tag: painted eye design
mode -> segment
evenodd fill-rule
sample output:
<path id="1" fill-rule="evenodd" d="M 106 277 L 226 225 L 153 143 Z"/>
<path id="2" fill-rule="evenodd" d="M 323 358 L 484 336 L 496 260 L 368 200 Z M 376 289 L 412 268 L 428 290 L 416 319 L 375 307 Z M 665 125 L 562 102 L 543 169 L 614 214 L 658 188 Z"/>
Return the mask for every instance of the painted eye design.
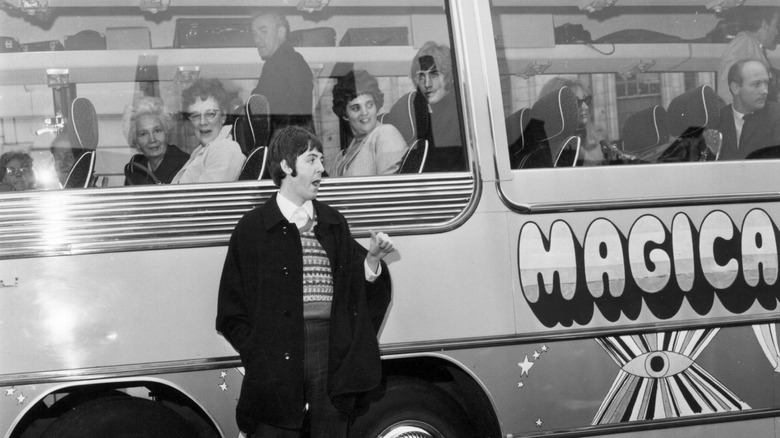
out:
<path id="1" fill-rule="evenodd" d="M 611 388 L 605 397 L 593 420 L 594 425 L 679 417 L 729 411 L 739 411 L 751 407 L 695 361 L 718 333 L 718 328 L 687 331 L 679 331 L 599 338 L 598 343 L 620 368 Z"/>
<path id="2" fill-rule="evenodd" d="M 670 351 L 652 351 L 640 355 L 631 360 L 622 367 L 624 371 L 636 376 L 646 378 L 661 378 L 670 377 L 684 371 L 694 363 L 692 359 L 681 354 Z"/>

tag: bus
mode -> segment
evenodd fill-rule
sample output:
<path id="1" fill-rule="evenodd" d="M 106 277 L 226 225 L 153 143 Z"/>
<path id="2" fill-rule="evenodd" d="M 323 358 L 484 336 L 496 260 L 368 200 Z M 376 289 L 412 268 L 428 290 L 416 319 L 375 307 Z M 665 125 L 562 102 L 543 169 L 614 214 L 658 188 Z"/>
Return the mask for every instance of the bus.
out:
<path id="1" fill-rule="evenodd" d="M 312 128 L 324 144 L 326 168 L 348 144 L 350 129 L 334 112 L 333 85 L 350 70 L 365 70 L 376 79 L 383 96 L 377 118 L 403 132 L 412 125 L 409 150 L 419 152 L 415 168 L 388 175 L 325 177 L 318 198 L 345 214 L 355 238 L 366 246 L 370 229 L 388 232 L 398 250 L 386 258 L 392 279 L 392 301 L 378 336 L 384 383 L 350 428 L 353 437 L 656 437 L 661 436 L 780 437 L 780 381 L 778 249 L 780 242 L 780 160 L 772 144 L 751 158 L 722 159 L 726 140 L 719 126 L 719 64 L 732 39 L 748 28 L 739 15 L 778 4 L 773 0 L 228 0 L 219 4 L 197 0 L 4 0 L 0 8 L 0 163 L 4 185 L 0 195 L 0 437 L 157 436 L 240 437 L 234 415 L 244 373 L 238 354 L 215 329 L 218 285 L 229 237 L 240 216 L 266 201 L 277 189 L 262 170 L 247 178 L 191 184 L 130 184 L 132 149 L 126 135 L 126 108 L 140 95 L 160 98 L 172 115 L 166 141 L 189 154 L 198 146 L 180 94 L 197 78 L 218 78 L 232 99 L 229 121 L 250 120 L 246 107 L 264 67 L 252 35 L 250 18 L 257 7 L 280 11 L 291 25 L 286 41 L 306 60 L 312 75 Z M 419 52 L 430 41 L 444 49 L 452 66 L 437 60 L 451 107 L 437 110 L 413 64 Z M 56 142 L 65 133 L 74 155 L 63 171 Z M 780 67 L 780 51 L 766 43 L 769 64 Z"/>

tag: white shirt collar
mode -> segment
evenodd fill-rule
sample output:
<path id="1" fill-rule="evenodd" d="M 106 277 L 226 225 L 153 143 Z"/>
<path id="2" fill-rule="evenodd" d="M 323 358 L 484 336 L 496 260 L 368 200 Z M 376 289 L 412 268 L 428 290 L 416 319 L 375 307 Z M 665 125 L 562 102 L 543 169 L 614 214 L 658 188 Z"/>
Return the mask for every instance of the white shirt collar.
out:
<path id="1" fill-rule="evenodd" d="M 733 104 L 732 106 L 733 114 L 735 119 L 740 119 L 741 121 L 746 114 L 747 113 L 742 113 L 734 108 Z"/>
<path id="2" fill-rule="evenodd" d="M 278 191 L 276 200 L 279 208 L 283 216 L 289 221 L 291 220 L 294 212 L 300 207 L 282 195 L 280 191 L 279 193 Z M 313 204 L 311 200 L 306 200 L 302 206 L 305 212 L 308 214 L 309 218 L 313 218 L 314 214 L 313 209 Z"/>

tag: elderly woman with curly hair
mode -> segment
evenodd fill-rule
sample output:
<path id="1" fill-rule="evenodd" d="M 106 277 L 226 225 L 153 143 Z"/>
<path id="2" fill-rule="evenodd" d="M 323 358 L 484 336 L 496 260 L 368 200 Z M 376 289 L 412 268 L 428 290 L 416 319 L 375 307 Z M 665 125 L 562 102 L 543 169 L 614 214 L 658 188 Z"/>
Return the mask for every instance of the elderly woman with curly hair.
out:
<path id="1" fill-rule="evenodd" d="M 0 182 L 3 186 L 0 191 L 6 191 L 10 190 L 17 191 L 31 190 L 36 188 L 36 179 L 33 167 L 33 160 L 29 154 L 15 151 L 3 153 L 0 157 Z"/>
<path id="2" fill-rule="evenodd" d="M 336 115 L 348 122 L 353 138 L 348 147 L 337 156 L 328 171 L 329 176 L 359 176 L 384 175 L 397 173 L 408 147 L 399 131 L 391 125 L 383 124 L 377 120 L 377 113 L 383 104 L 384 95 L 379 89 L 376 78 L 365 71 L 359 70 L 350 72 L 338 80 L 333 90 L 333 110 Z"/>
<path id="3" fill-rule="evenodd" d="M 172 183 L 195 183 L 236 181 L 243 165 L 245 157 L 239 144 L 231 138 L 231 125 L 224 126 L 229 105 L 228 94 L 219 80 L 200 78 L 182 93 L 182 105 L 186 116 L 192 124 L 199 146 L 192 152 L 189 160 L 173 179 Z"/>
<path id="4" fill-rule="evenodd" d="M 176 174 L 189 159 L 189 155 L 177 147 L 167 143 L 174 125 L 172 114 L 166 109 L 162 100 L 156 97 L 143 96 L 134 99 L 132 103 L 126 107 L 123 120 L 124 135 L 129 145 L 140 153 L 133 156 L 125 172 L 126 177 L 125 185 L 136 185 L 157 183 L 170 183 Z"/>

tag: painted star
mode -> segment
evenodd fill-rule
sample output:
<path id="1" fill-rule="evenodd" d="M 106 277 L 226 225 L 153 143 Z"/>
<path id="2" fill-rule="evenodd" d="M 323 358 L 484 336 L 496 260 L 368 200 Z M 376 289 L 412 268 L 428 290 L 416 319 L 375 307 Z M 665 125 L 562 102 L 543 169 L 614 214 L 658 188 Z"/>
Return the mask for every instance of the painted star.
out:
<path id="1" fill-rule="evenodd" d="M 222 389 L 223 393 L 225 391 L 227 391 L 228 386 L 224 381 L 223 383 L 218 386 Z"/>
<path id="2" fill-rule="evenodd" d="M 537 427 L 541 428 L 542 424 L 542 420 L 541 419 L 537 419 L 535 423 Z"/>
<path id="3" fill-rule="evenodd" d="M 225 379 L 227 375 L 227 372 L 223 370 L 223 371 L 220 372 L 220 378 Z"/>
<path id="4" fill-rule="evenodd" d="M 16 391 L 15 388 L 8 388 L 10 389 L 6 389 L 6 396 L 12 396 L 15 392 Z"/>
<path id="5" fill-rule="evenodd" d="M 533 354 L 533 359 L 535 360 L 539 359 L 539 358 L 541 354 L 537 351 L 535 350 Z"/>
<path id="6" fill-rule="evenodd" d="M 529 371 L 534 364 L 533 363 L 528 361 L 528 355 L 526 355 L 523 362 L 518 363 L 518 365 L 521 369 L 521 377 L 523 373 L 527 375 L 529 375 Z"/>
<path id="7" fill-rule="evenodd" d="M 544 344 L 541 348 L 541 349 L 543 353 L 548 351 L 548 347 L 545 345 Z"/>
<path id="8" fill-rule="evenodd" d="M 19 405 L 23 404 L 26 399 L 26 397 L 22 394 L 24 393 L 20 393 L 20 395 L 15 399 L 17 400 Z"/>
<path id="9" fill-rule="evenodd" d="M 517 385 L 518 388 L 522 388 L 524 387 L 524 383 L 523 381 L 519 381 Z"/>

